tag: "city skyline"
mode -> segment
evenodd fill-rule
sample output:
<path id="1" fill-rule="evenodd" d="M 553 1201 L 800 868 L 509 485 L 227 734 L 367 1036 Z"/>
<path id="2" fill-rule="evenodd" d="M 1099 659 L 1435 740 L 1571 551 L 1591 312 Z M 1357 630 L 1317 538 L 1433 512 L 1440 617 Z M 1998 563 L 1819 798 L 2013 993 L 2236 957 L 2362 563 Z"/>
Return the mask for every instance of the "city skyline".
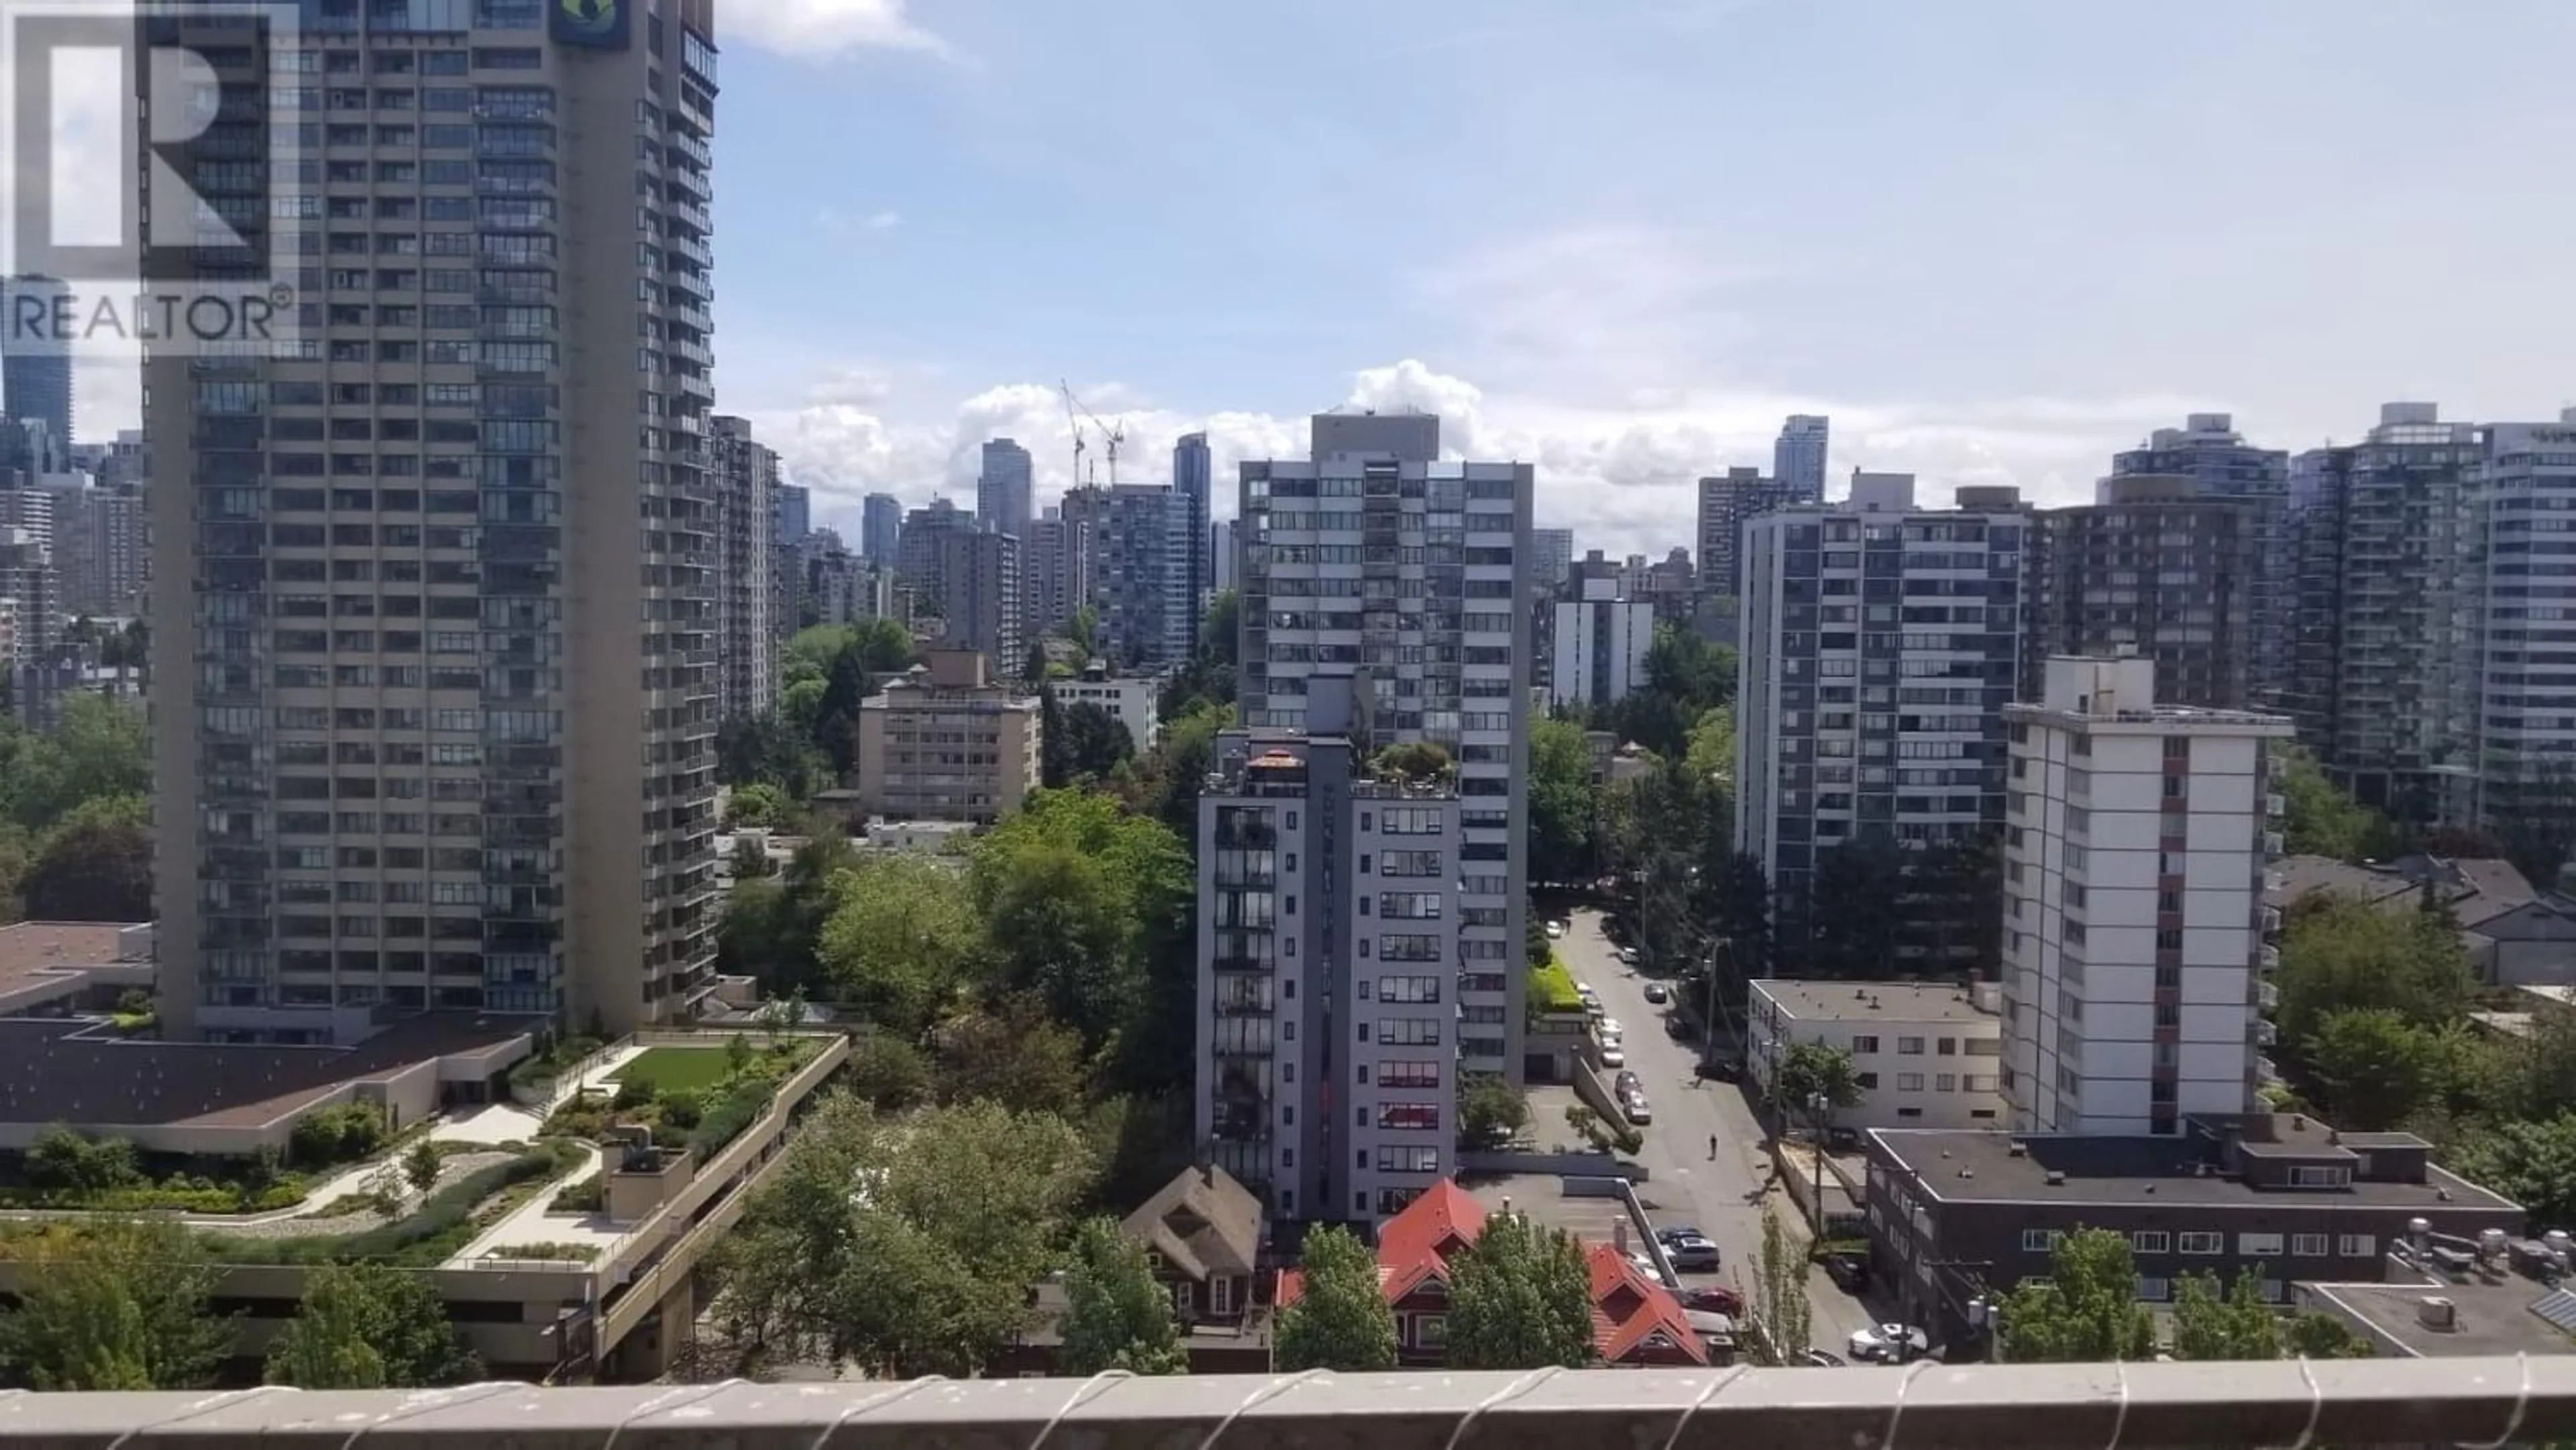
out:
<path id="1" fill-rule="evenodd" d="M 2193 411 L 2226 411 L 2267 448 L 2356 441 L 2383 400 L 2431 399 L 2455 417 L 2548 418 L 2566 401 L 2547 339 L 2576 324 L 2576 293 L 2553 281 L 2539 227 L 2468 233 L 2436 206 L 2389 221 L 2378 178 L 2399 165 L 2469 178 L 2541 173 L 2576 101 L 2488 85 L 2465 57 L 2503 46 L 2542 54 L 2576 36 L 2576 15 L 2531 2 L 2382 28 L 2305 0 L 2227 19 L 2227 55 L 2173 67 L 2169 36 L 2143 17 L 1966 4 L 1934 20 L 1877 3 L 1825 20 L 1781 4 L 1621 3 L 1576 19 L 1523 0 L 1366 16 L 1339 1 L 1184 26 L 1170 4 L 1131 0 L 1098 17 L 1006 13 L 979 0 L 869 0 L 753 20 L 725 48 L 740 121 L 716 145 L 724 169 L 720 405 L 750 420 L 846 536 L 864 492 L 965 496 L 979 442 L 1007 432 L 1032 447 L 1044 496 L 1067 481 L 1059 376 L 1130 430 L 1130 456 L 1159 463 L 1178 433 L 1205 427 L 1223 480 L 1239 458 L 1291 456 L 1305 413 L 1340 401 L 1423 402 L 1478 456 L 1538 463 L 1540 525 L 1585 524 L 1614 556 L 1684 533 L 1696 477 L 1766 460 L 1781 417 L 1811 411 L 1835 418 L 1831 479 L 1861 468 L 1915 473 L 1935 503 L 1957 482 L 2016 483 L 2036 505 L 2081 502 L 2109 456 Z M 1184 128 L 1107 78 L 1213 88 L 1301 74 L 1257 123 L 1231 116 Z M 1407 180 L 1334 165 L 1325 188 L 1276 185 L 1355 132 L 1347 95 L 1362 91 Z M 815 120 L 838 134 L 902 134 L 908 142 L 820 185 L 791 171 Z M 1713 68 L 1740 77 L 1752 122 L 1729 146 L 1680 145 Z M 1353 248 L 1331 219 L 1344 204 L 1386 207 L 1402 222 L 1478 207 L 1475 229 L 1413 227 L 1391 247 Z M 84 440 L 135 421 L 131 365 L 81 377 Z M 1574 116 L 1543 128 L 1473 82 L 1498 70 L 1529 72 Z M 1948 96 L 1892 103 L 1927 53 L 1961 81 Z M 2191 195 L 2195 221 L 2130 225 L 2135 196 Z M 1985 159 L 2030 136 L 2050 137 L 2045 165 L 2001 169 Z M 2400 112 L 2366 101 L 2383 82 L 2423 101 Z M 1149 220 L 1150 247 L 1085 243 L 1085 234 L 1130 236 Z M 1615 148 L 1637 164 L 1605 169 L 1572 160 Z M 1838 75 L 1837 101 L 1797 78 Z M 1840 225 L 1855 208 L 1902 224 Z M 814 297 L 817 271 L 849 281 Z"/>

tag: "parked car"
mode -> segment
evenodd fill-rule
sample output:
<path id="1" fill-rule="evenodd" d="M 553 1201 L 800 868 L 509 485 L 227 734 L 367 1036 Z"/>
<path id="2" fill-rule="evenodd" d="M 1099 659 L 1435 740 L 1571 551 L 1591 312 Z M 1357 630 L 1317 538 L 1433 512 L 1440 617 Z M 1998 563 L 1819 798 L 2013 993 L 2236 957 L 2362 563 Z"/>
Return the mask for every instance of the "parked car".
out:
<path id="1" fill-rule="evenodd" d="M 1624 1070 L 1619 1072 L 1614 1082 L 1614 1091 L 1623 1098 L 1633 1092 L 1641 1091 L 1642 1084 L 1637 1072 Z"/>
<path id="2" fill-rule="evenodd" d="M 1623 964 L 1634 966 L 1640 961 L 1640 954 L 1635 946 L 1623 946 L 1619 952 L 1619 957 Z"/>
<path id="3" fill-rule="evenodd" d="M 1929 1351 L 1928 1335 L 1921 1329 L 1894 1323 L 1884 1323 L 1855 1331 L 1849 1338 L 1846 1351 L 1856 1361 L 1900 1364 Z"/>
<path id="4" fill-rule="evenodd" d="M 1862 1255 L 1847 1253 L 1827 1254 L 1822 1261 L 1823 1268 L 1833 1283 L 1849 1293 L 1858 1294 L 1867 1288 L 1870 1280 L 1870 1268 L 1868 1260 Z"/>
<path id="5" fill-rule="evenodd" d="M 1596 1025 L 1596 1035 L 1604 1041 L 1623 1038 L 1623 1026 L 1617 1019 L 1604 1015 Z"/>
<path id="6" fill-rule="evenodd" d="M 1743 1297 L 1734 1289 L 1724 1285 L 1711 1285 L 1688 1292 L 1681 1297 L 1685 1310 L 1719 1313 L 1739 1318 L 1743 1312 Z"/>
<path id="7" fill-rule="evenodd" d="M 1548 920 L 1544 926 L 1545 936 L 1551 940 L 1561 939 L 1565 934 L 1565 928 L 1563 923 L 1553 920 Z"/>
<path id="8" fill-rule="evenodd" d="M 1663 1004 L 1670 1001 L 1671 993 L 1667 986 L 1660 982 L 1650 982 L 1645 985 L 1643 993 L 1645 1000 L 1651 1004 Z"/>
<path id="9" fill-rule="evenodd" d="M 1652 1123 L 1652 1115 L 1650 1103 L 1641 1091 L 1624 1099 L 1622 1105 L 1624 1114 L 1630 1124 L 1643 1126 Z"/>
<path id="10" fill-rule="evenodd" d="M 1626 1060 L 1623 1047 L 1616 1039 L 1602 1045 L 1599 1050 L 1599 1059 L 1602 1066 L 1615 1069 L 1624 1067 Z"/>
<path id="11" fill-rule="evenodd" d="M 1714 1243 L 1695 1231 L 1686 1231 L 1663 1239 L 1666 1255 L 1677 1272 L 1713 1272 L 1719 1269 L 1721 1262 L 1720 1251 Z"/>

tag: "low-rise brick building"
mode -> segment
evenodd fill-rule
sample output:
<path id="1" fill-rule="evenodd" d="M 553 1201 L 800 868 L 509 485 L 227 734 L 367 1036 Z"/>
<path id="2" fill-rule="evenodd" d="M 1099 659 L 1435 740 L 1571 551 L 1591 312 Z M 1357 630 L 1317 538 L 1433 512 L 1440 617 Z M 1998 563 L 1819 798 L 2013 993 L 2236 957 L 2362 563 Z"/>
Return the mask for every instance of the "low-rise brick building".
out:
<path id="1" fill-rule="evenodd" d="M 2247 1267 L 2258 1271 L 2268 1297 L 2283 1303 L 2293 1281 L 2367 1282 L 2386 1278 L 2387 1252 L 2419 1217 L 2434 1234 L 2472 1240 L 2491 1227 L 2520 1237 L 2526 1215 L 2520 1207 L 2429 1162 L 2427 1142 L 2407 1133 L 2340 1133 L 2305 1115 L 2261 1114 L 2191 1116 L 2175 1136 L 2100 1137 L 1929 1130 L 1868 1131 L 1866 1211 L 1875 1270 L 1914 1321 L 1950 1343 L 1973 1338 L 1969 1301 L 2048 1273 L 2055 1238 L 2079 1229 L 2112 1229 L 2130 1236 L 2146 1301 L 2169 1299 L 2176 1277 L 2207 1270 L 2229 1284 Z"/>

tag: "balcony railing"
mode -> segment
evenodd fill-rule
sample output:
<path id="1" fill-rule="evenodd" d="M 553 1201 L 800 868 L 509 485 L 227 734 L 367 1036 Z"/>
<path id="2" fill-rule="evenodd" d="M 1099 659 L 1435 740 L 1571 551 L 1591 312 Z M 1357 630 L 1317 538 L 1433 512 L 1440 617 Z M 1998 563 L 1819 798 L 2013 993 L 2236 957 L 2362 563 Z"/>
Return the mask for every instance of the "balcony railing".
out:
<path id="1" fill-rule="evenodd" d="M 1853 1446 L 2011 1445 L 2017 1450 L 2384 1444 L 2536 1444 L 2576 1437 L 2576 1356 L 2298 1362 L 1948 1366 L 1925 1360 L 1907 1368 L 1634 1370 L 995 1380 L 763 1385 L 741 1383 L 560 1389 L 491 1383 L 438 1391 L 307 1392 L 272 1386 L 219 1393 L 12 1394 L 0 1423 L 0 1443 L 69 1447 L 260 1444 L 274 1450 L 340 1450 L 363 1441 L 416 1448 L 511 1443 L 686 1450 L 720 1442 L 733 1450 L 953 1450 L 1053 1446 L 1101 1450 L 1272 1450 L 1620 1445 L 1679 1450 L 1847 1450 Z"/>

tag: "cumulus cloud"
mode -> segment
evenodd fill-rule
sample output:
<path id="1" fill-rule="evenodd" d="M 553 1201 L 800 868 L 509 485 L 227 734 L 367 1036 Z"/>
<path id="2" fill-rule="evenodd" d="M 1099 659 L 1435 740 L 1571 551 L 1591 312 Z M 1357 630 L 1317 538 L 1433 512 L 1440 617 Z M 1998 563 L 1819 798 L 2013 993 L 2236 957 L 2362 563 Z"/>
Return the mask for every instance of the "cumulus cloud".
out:
<path id="1" fill-rule="evenodd" d="M 728 42 L 737 37 L 752 45 L 801 59 L 830 60 L 860 49 L 906 50 L 949 59 L 957 58 L 950 44 L 914 21 L 908 12 L 907 0 L 772 0 L 768 3 L 729 8 L 721 20 Z"/>
<path id="2" fill-rule="evenodd" d="M 1657 555 L 1693 542 L 1697 478 L 1740 463 L 1768 467 L 1772 439 L 1788 411 L 1828 412 L 1834 419 L 1832 473 L 1837 481 L 1855 468 L 1915 472 L 1924 502 L 1938 506 L 1959 485 L 2010 484 L 2041 505 L 2083 502 L 2113 452 L 2191 411 L 2223 406 L 2205 399 L 2161 396 L 2097 399 L 2010 399 L 1952 409 L 1749 393 L 1690 394 L 1657 409 L 1582 408 L 1495 392 L 1415 358 L 1352 373 L 1338 399 L 1328 391 L 1318 405 L 1426 410 L 1442 417 L 1444 450 L 1452 456 L 1528 461 L 1538 472 L 1537 521 L 1576 529 L 1578 547 Z M 915 507 L 938 493 L 971 503 L 981 443 L 1005 435 L 1031 450 L 1042 504 L 1054 501 L 1075 476 L 1072 434 L 1059 390 L 1037 381 L 995 385 L 959 399 L 942 415 L 896 420 L 843 383 L 824 382 L 804 406 L 750 414 L 797 480 L 817 489 L 817 517 L 846 527 L 862 494 L 887 491 Z M 1216 515 L 1234 512 L 1230 480 L 1242 459 L 1304 457 L 1308 446 L 1305 412 L 1183 411 L 1105 380 L 1076 390 L 1124 435 L 1118 465 L 1122 482 L 1167 482 L 1172 444 L 1186 431 L 1207 432 L 1217 470 Z M 1086 421 L 1085 474 L 1104 482 L 1108 473 L 1103 437 Z"/>

